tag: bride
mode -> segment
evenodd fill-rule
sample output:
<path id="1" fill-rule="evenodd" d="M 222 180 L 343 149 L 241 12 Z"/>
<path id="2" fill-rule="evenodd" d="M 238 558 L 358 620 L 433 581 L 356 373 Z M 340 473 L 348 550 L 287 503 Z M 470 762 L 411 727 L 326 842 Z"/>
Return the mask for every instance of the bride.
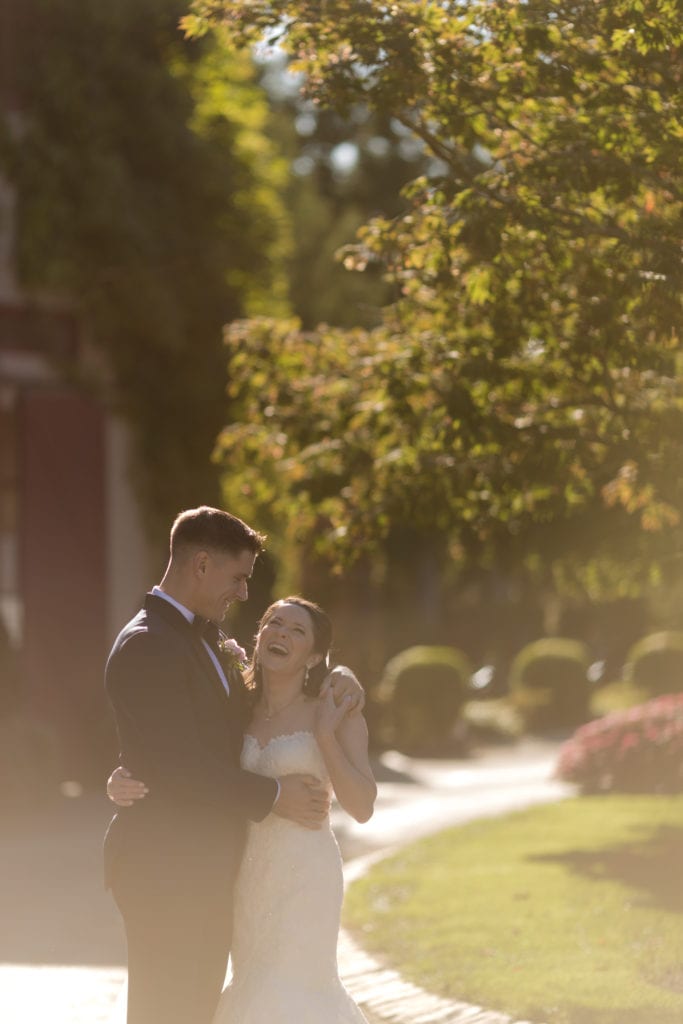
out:
<path id="1" fill-rule="evenodd" d="M 271 813 L 260 823 L 251 823 L 236 888 L 231 980 L 221 997 L 213 1024 L 361 1024 L 366 1020 L 339 980 L 336 953 L 343 889 L 341 857 L 328 820 L 321 829 L 307 829 Z M 348 699 L 337 708 L 331 689 L 319 697 L 321 684 L 329 670 L 327 660 L 332 637 L 331 621 L 317 605 L 299 597 L 289 597 L 268 607 L 259 626 L 252 666 L 247 677 L 253 708 L 242 751 L 242 768 L 270 777 L 302 772 L 326 781 L 344 810 L 362 823 L 371 817 L 377 791 L 368 756 L 368 735 L 365 720 L 359 713 L 349 713 Z M 108 793 L 115 803 L 144 795 L 133 779 L 123 779 L 116 771 L 109 780 Z"/>

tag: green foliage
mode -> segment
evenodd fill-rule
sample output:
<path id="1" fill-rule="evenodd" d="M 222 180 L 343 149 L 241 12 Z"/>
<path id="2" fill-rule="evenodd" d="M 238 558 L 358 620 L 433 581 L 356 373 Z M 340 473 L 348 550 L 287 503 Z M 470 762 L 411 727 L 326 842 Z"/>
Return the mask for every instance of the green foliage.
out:
<path id="1" fill-rule="evenodd" d="M 137 450 L 137 480 L 150 524 L 166 524 L 179 507 L 218 497 L 210 454 L 225 412 L 225 361 L 222 348 L 222 325 L 232 317 L 261 312 L 277 315 L 285 310 L 282 264 L 286 251 L 286 223 L 279 196 L 286 170 L 267 138 L 268 111 L 248 57 L 231 50 L 221 32 L 189 44 L 177 30 L 184 6 L 181 0 L 118 0 L 114 5 L 92 0 L 33 0 L 20 15 L 16 60 L 22 104 L 21 129 L 4 134 L 3 161 L 17 191 L 17 260 L 22 282 L 31 292 L 48 292 L 72 303 L 84 321 L 84 332 L 104 354 L 113 378 L 110 399 L 133 425 Z"/>
<path id="2" fill-rule="evenodd" d="M 597 718 L 616 712 L 629 709 L 647 701 L 650 694 L 642 688 L 634 685 L 631 680 L 619 680 L 612 682 L 608 682 L 595 689 L 590 698 L 590 718 Z"/>
<path id="3" fill-rule="evenodd" d="M 286 198 L 293 224 L 293 246 L 287 266 L 292 308 L 307 330 L 322 322 L 340 326 L 376 326 L 381 320 L 381 307 L 393 298 L 391 283 L 383 280 L 380 265 L 372 265 L 365 274 L 349 273 L 341 263 L 342 248 L 354 242 L 359 228 L 373 215 L 392 217 L 406 209 L 400 188 L 428 166 L 423 145 L 416 146 L 397 122 L 358 106 L 347 120 L 306 100 L 294 89 L 284 63 L 273 56 L 264 65 L 263 84 L 268 91 L 278 143 L 293 167 Z M 347 158 L 341 163 L 339 155 L 342 151 Z"/>
<path id="4" fill-rule="evenodd" d="M 387 707 L 390 724 L 390 739 L 399 749 L 414 753 L 441 753 L 454 746 L 454 731 L 467 696 L 471 667 L 465 655 L 455 648 L 440 646 L 415 646 L 402 651 L 386 664 L 377 697 Z"/>
<path id="5" fill-rule="evenodd" d="M 433 165 L 405 190 L 406 211 L 369 222 L 345 257 L 349 268 L 381 267 L 398 297 L 373 331 L 302 330 L 294 323 L 246 322 L 231 335 L 231 358 L 238 423 L 222 435 L 222 457 L 229 474 L 243 474 L 245 496 L 259 514 L 297 519 L 296 533 L 341 562 L 384 543 L 398 524 L 428 538 L 443 532 L 452 559 L 494 557 L 508 564 L 535 563 L 541 572 L 562 555 L 565 575 L 592 591 L 624 593 L 681 544 L 683 441 L 680 323 L 681 301 L 680 225 L 683 206 L 679 177 L 683 99 L 680 64 L 681 22 L 674 0 L 621 0 L 614 4 L 474 0 L 470 3 L 289 2 L 196 0 L 188 27 L 199 31 L 206 20 L 223 22 L 238 45 L 276 36 L 303 75 L 310 102 L 350 118 L 358 105 L 399 122 L 425 145 Z M 585 569 L 597 555 L 611 571 L 586 574 Z"/>
<path id="6" fill-rule="evenodd" d="M 512 663 L 509 676 L 509 690 L 513 705 L 522 716 L 529 728 L 552 728 L 576 725 L 587 717 L 590 688 L 587 673 L 589 662 L 588 649 L 581 642 L 565 638 L 549 637 L 532 642 L 519 651 Z"/>
<path id="7" fill-rule="evenodd" d="M 664 694 L 683 691 L 683 633 L 675 631 L 662 631 L 643 638 L 633 645 L 626 658 L 625 675 L 631 683 L 653 697 Z"/>

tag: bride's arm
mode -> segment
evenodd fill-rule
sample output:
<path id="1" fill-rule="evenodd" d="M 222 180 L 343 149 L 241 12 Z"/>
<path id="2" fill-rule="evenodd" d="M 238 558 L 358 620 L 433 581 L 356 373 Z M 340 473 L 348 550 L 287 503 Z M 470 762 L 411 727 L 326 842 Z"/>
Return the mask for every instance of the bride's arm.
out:
<path id="1" fill-rule="evenodd" d="M 377 789 L 368 757 L 368 732 L 365 720 L 360 714 L 349 714 L 346 706 L 336 707 L 332 693 L 328 691 L 319 701 L 315 726 L 315 736 L 323 756 L 338 801 L 342 808 L 359 822 L 365 822 L 372 816 Z"/>

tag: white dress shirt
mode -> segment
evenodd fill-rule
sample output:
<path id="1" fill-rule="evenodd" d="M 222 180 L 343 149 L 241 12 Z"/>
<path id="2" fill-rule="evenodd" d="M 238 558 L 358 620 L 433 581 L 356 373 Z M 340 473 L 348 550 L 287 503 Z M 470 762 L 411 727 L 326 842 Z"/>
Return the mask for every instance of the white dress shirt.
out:
<path id="1" fill-rule="evenodd" d="M 177 609 L 189 623 L 194 622 L 195 614 L 157 586 L 153 586 L 151 593 L 165 600 Z M 222 684 L 229 696 L 230 693 L 229 684 L 222 667 L 215 653 L 203 637 L 202 642 L 215 667 Z"/>

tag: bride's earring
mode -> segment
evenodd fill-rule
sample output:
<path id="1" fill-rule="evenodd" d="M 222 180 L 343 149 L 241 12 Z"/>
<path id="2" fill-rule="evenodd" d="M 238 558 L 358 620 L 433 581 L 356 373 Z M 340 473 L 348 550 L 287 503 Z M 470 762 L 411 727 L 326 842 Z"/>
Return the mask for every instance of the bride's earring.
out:
<path id="1" fill-rule="evenodd" d="M 308 684 L 310 667 L 306 664 L 305 671 L 303 685 L 304 689 L 306 688 Z"/>

